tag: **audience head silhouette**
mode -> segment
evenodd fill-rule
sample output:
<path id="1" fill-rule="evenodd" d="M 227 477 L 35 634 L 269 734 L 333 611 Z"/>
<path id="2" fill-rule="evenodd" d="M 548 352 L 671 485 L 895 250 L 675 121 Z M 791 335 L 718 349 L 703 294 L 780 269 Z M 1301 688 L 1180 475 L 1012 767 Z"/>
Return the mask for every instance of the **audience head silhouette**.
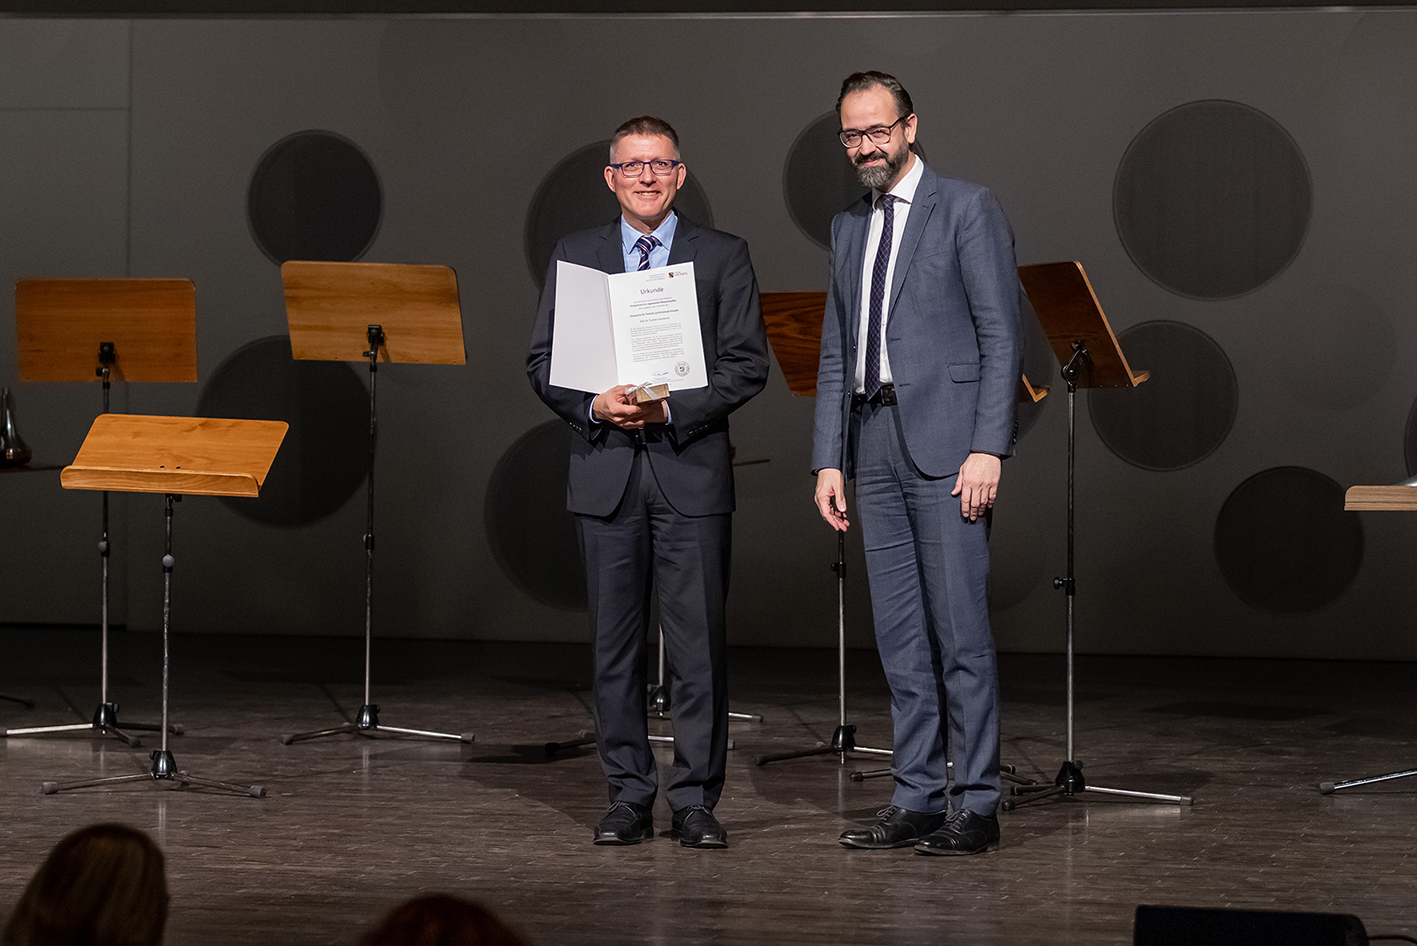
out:
<path id="1" fill-rule="evenodd" d="M 75 831 L 58 842 L 25 889 L 0 939 L 2 946 L 156 946 L 161 943 L 168 910 L 168 895 L 162 852 L 145 833 L 122 824 L 97 824 Z"/>
<path id="2" fill-rule="evenodd" d="M 409 901 L 394 910 L 363 940 L 361 946 L 529 946 L 525 940 L 506 926 L 490 911 L 472 902 L 446 895 L 426 895 Z"/>

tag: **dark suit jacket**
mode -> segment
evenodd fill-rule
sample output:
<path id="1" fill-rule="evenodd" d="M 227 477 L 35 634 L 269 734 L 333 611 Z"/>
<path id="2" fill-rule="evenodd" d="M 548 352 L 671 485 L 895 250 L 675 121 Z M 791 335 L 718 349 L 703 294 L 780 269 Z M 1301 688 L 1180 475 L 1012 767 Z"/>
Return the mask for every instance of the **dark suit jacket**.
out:
<path id="1" fill-rule="evenodd" d="M 728 513 L 734 509 L 733 481 L 729 450 L 728 415 L 765 387 L 768 358 L 757 285 L 745 241 L 730 234 L 694 225 L 680 215 L 670 250 L 670 263 L 694 263 L 703 348 L 709 379 L 707 387 L 673 392 L 669 400 L 672 423 L 646 428 L 648 458 L 662 492 L 679 513 L 691 516 Z M 574 430 L 568 484 L 568 509 L 574 513 L 609 517 L 619 504 L 629 477 L 634 453 L 634 436 L 612 424 L 591 424 L 588 417 L 594 395 L 549 384 L 556 289 L 556 266 L 559 259 L 617 274 L 625 269 L 619 217 L 608 226 L 574 233 L 562 239 L 555 248 L 533 328 L 527 366 L 533 390 Z"/>
<path id="2" fill-rule="evenodd" d="M 935 478 L 955 474 L 971 450 L 1007 456 L 1013 452 L 1016 391 L 1022 368 L 1021 327 L 1013 233 L 998 201 L 983 187 L 939 176 L 926 166 L 905 225 L 890 289 L 885 341 L 907 448 L 919 471 Z M 872 208 L 869 195 L 835 217 L 832 227 L 832 262 L 822 334 L 814 433 L 813 469 L 834 468 L 853 476 L 850 423 L 859 338 L 864 255 Z"/>

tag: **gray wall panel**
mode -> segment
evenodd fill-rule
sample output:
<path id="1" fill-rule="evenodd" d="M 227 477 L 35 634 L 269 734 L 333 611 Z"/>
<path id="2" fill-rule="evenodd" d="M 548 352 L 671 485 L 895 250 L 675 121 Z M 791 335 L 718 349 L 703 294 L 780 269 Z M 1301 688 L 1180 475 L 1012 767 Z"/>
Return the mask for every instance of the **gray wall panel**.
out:
<path id="1" fill-rule="evenodd" d="M 126 108 L 128 101 L 128 51 L 129 23 L 121 20 L 34 20 L 12 19 L 0 31 L 0 108 Z"/>
<path id="2" fill-rule="evenodd" d="M 119 109 L 0 108 L 0 325 L 0 384 L 15 389 L 17 428 L 34 452 L 34 466 L 65 464 L 72 459 L 102 403 L 99 384 L 19 383 L 13 294 L 15 280 L 26 277 L 121 276 L 125 272 L 127 237 L 127 112 Z M 0 485 L 0 601 L 0 620 L 96 624 L 100 615 L 98 542 L 100 534 L 100 502 L 97 494 L 62 491 L 57 472 L 7 473 Z M 127 552 L 123 497 L 116 497 L 110 518 L 114 551 L 111 567 L 111 618 L 121 623 L 125 614 L 124 566 Z M 48 64 L 52 72 L 83 72 L 85 59 L 63 58 L 76 52 L 71 44 L 45 48 L 46 55 L 31 60 Z M 126 31 L 108 30 L 109 37 L 126 53 Z M 128 394 L 117 384 L 113 396 L 113 408 L 121 410 Z M 6 42 L 35 38 L 34 32 L 9 34 L 0 26 Z M 94 54 L 99 67 L 109 60 Z"/>

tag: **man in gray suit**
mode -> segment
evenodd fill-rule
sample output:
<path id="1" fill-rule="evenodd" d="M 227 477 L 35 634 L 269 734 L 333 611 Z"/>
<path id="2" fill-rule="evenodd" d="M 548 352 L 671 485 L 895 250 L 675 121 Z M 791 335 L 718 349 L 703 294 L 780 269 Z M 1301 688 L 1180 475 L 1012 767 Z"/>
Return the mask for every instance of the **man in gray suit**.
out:
<path id="1" fill-rule="evenodd" d="M 725 651 L 725 609 L 730 566 L 730 516 L 735 504 L 727 416 L 764 388 L 769 361 L 756 281 L 744 240 L 685 220 L 671 206 L 687 175 L 673 128 L 658 118 L 641 117 L 622 124 L 612 139 L 605 179 L 623 211 L 610 225 L 568 235 L 556 246 L 534 323 L 527 368 L 533 389 L 573 430 L 567 506 L 575 516 L 586 569 L 593 647 L 597 746 L 612 802 L 592 838 L 596 844 L 633 844 L 653 836 L 652 809 L 658 790 L 657 768 L 647 735 L 644 648 L 652 594 L 657 591 L 671 674 L 675 754 L 666 794 L 672 813 L 671 832 L 685 847 L 722 848 L 728 837 L 713 813 L 725 780 L 728 720 Z M 613 273 L 693 262 L 708 385 L 674 392 L 667 402 L 638 404 L 627 384 L 594 395 L 549 384 L 555 323 L 556 271 L 559 259 Z"/>
<path id="2" fill-rule="evenodd" d="M 1011 454 L 1015 430 L 1015 394 L 1021 370 L 1021 334 L 1013 234 L 997 200 L 982 187 L 938 176 L 912 150 L 918 124 L 910 98 L 896 78 L 868 71 L 846 78 L 837 104 L 842 143 L 870 194 L 833 219 L 832 263 L 822 338 L 814 434 L 815 501 L 823 518 L 838 531 L 849 528 L 844 480 L 855 476 L 878 646 L 892 693 L 895 795 L 877 825 L 844 832 L 841 844 L 866 849 L 912 847 L 924 854 L 975 854 L 998 846 L 999 726 L 996 664 L 988 613 L 988 526 L 1004 456 Z M 948 784 L 947 760 L 953 758 L 953 782 Z"/>

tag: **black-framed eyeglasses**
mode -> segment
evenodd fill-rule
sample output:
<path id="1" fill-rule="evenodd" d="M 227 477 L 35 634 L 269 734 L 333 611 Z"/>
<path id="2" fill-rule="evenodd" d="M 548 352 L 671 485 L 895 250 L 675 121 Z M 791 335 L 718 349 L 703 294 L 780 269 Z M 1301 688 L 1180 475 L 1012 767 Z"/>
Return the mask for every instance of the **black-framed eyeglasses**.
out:
<path id="1" fill-rule="evenodd" d="M 899 117 L 895 122 L 885 126 L 879 126 L 865 130 L 839 130 L 838 137 L 842 144 L 848 149 L 858 147 L 862 142 L 863 137 L 869 137 L 874 144 L 885 144 L 890 141 L 895 127 L 907 119 L 909 115 Z"/>
<path id="2" fill-rule="evenodd" d="M 638 178 L 647 162 L 654 175 L 660 177 L 669 176 L 682 162 L 678 160 L 656 159 L 648 162 L 638 161 L 630 161 L 610 164 L 609 166 L 616 169 L 622 176 L 628 179 Z"/>

